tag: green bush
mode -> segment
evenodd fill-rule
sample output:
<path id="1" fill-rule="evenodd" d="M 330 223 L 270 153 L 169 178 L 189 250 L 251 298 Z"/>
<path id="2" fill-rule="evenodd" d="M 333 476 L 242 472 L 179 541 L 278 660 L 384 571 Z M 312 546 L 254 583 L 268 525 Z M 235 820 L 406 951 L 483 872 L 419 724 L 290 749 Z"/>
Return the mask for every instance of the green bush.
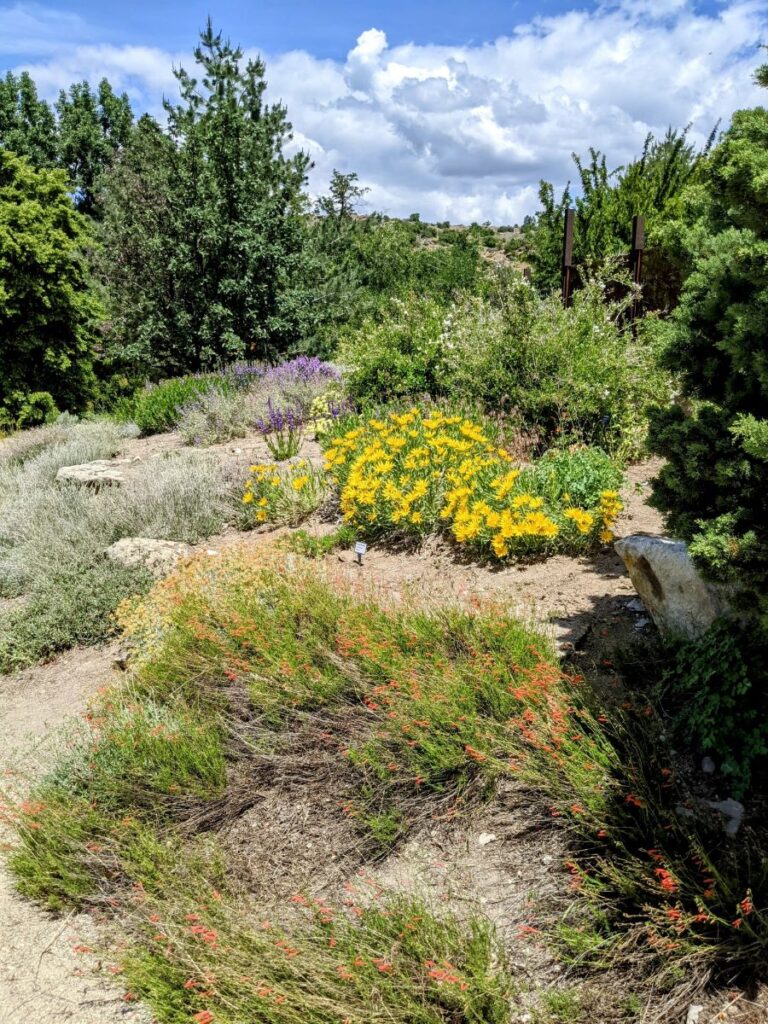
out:
<path id="1" fill-rule="evenodd" d="M 624 320 L 627 301 L 609 301 L 599 280 L 588 283 L 576 293 L 572 307 L 565 310 L 557 295 L 543 299 L 518 275 L 507 272 L 498 275 L 490 299 L 467 295 L 447 310 L 431 299 L 414 297 L 392 303 L 386 315 L 366 320 L 359 329 L 349 332 L 340 347 L 340 360 L 352 367 L 346 381 L 350 395 L 366 408 L 391 400 L 423 396 L 446 397 L 496 413 L 504 412 L 545 447 L 575 441 L 597 444 L 624 457 L 636 457 L 643 449 L 647 423 L 644 411 L 650 402 L 671 393 L 670 374 L 657 368 L 658 322 L 650 319 L 634 337 Z"/>
<path id="2" fill-rule="evenodd" d="M 53 398 L 48 391 L 36 391 L 26 395 L 22 398 L 20 409 L 16 418 L 16 425 L 18 430 L 50 423 L 59 415 L 59 411 Z"/>
<path id="3" fill-rule="evenodd" d="M 443 346 L 445 386 L 450 393 L 478 403 L 490 411 L 502 410 L 516 417 L 522 427 L 546 444 L 577 440 L 598 445 L 631 458 L 642 451 L 646 430 L 645 406 L 671 391 L 668 374 L 657 369 L 655 335 L 651 329 L 641 329 L 636 339 L 624 320 L 627 301 L 610 301 L 600 280 L 589 281 L 575 293 L 572 307 L 564 310 L 558 294 L 542 299 L 522 278 L 508 273 L 499 276 L 493 302 L 470 299 L 456 306 L 447 328 Z"/>
<path id="4" fill-rule="evenodd" d="M 666 673 L 662 683 L 666 703 L 672 710 L 673 727 L 676 733 L 699 750 L 721 760 L 719 769 L 730 778 L 733 796 L 742 796 L 753 781 L 753 768 L 762 762 L 768 751 L 768 646 L 763 639 L 736 623 L 720 620 L 703 637 L 678 645 L 671 668 Z"/>
<path id="5" fill-rule="evenodd" d="M 409 397 L 444 394 L 446 385 L 442 378 L 442 357 L 441 336 L 446 313 L 446 309 L 433 299 L 412 295 L 405 299 L 394 299 L 379 315 L 365 319 L 360 327 L 349 332 L 341 341 L 338 360 L 351 368 L 346 378 L 346 386 L 351 397 L 364 407 L 374 407 L 382 403 Z"/>
<path id="6" fill-rule="evenodd" d="M 174 430 L 182 415 L 182 406 L 214 388 L 223 390 L 227 387 L 223 377 L 212 374 L 173 378 L 156 384 L 150 384 L 136 393 L 130 401 L 121 407 L 121 414 L 134 421 L 144 435 Z"/>

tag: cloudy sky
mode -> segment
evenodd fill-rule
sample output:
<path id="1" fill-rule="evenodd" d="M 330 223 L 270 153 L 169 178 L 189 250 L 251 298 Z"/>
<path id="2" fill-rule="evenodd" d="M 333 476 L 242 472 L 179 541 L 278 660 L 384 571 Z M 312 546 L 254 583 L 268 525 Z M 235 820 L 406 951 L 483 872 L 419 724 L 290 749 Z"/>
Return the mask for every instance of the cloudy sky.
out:
<path id="1" fill-rule="evenodd" d="M 191 68 L 190 54 L 209 9 L 218 28 L 266 60 L 270 96 L 287 104 L 297 143 L 315 160 L 310 183 L 313 192 L 323 191 L 333 168 L 357 172 L 369 191 L 369 207 L 399 216 L 419 211 L 424 219 L 512 223 L 534 210 L 541 177 L 563 186 L 572 173 L 571 153 L 601 148 L 614 166 L 634 156 L 648 132 L 691 123 L 694 139 L 703 140 L 718 120 L 725 125 L 734 109 L 763 101 L 751 75 L 761 58 L 760 44 L 768 42 L 768 0 L 615 0 L 601 3 L 588 0 L 428 0 L 424 2 L 357 0 L 260 0 L 258 4 L 135 0 L 113 7 L 102 0 L 82 0 L 54 5 L 0 2 L 0 69 L 29 69 L 48 99 L 74 80 L 108 77 L 115 87 L 128 92 L 136 110 L 161 114 L 161 97 L 175 95 L 174 64 Z"/>

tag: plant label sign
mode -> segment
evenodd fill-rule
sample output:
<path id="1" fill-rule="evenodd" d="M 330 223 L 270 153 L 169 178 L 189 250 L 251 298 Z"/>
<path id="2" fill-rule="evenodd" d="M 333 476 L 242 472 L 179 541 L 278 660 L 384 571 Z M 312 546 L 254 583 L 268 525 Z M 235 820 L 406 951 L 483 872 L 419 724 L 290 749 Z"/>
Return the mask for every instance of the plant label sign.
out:
<path id="1" fill-rule="evenodd" d="M 358 564 L 362 565 L 362 559 L 363 555 L 367 552 L 367 544 L 361 541 L 357 541 L 354 546 L 354 550 Z"/>

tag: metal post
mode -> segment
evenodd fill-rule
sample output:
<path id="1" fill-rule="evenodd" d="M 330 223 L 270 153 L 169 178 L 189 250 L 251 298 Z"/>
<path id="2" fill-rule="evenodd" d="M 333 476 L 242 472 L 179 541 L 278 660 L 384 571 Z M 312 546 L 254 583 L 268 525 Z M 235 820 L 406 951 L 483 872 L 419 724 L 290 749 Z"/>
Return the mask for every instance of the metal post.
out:
<path id="1" fill-rule="evenodd" d="M 640 215 L 634 215 L 632 223 L 632 228 L 630 258 L 630 273 L 633 284 L 639 287 L 641 283 L 642 269 L 642 260 L 644 248 L 644 217 Z M 630 312 L 632 323 L 636 320 L 640 312 L 640 299 L 637 295 L 633 300 Z"/>
<path id="2" fill-rule="evenodd" d="M 572 300 L 573 282 L 573 240 L 575 213 L 574 208 L 570 208 L 565 211 L 562 265 L 562 299 L 564 307 L 569 308 Z"/>

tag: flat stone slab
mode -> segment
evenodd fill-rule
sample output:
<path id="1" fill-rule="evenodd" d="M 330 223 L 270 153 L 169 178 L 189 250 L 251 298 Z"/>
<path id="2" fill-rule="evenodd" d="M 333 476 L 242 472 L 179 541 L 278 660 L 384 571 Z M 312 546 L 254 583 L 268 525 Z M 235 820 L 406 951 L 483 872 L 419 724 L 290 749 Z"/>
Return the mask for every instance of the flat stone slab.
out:
<path id="1" fill-rule="evenodd" d="M 635 535 L 615 541 L 615 549 L 624 562 L 634 586 L 647 610 L 662 634 L 696 639 L 706 632 L 716 619 L 730 613 L 732 609 L 729 590 L 705 580 L 692 561 L 684 542 L 664 538 Z"/>
<path id="2" fill-rule="evenodd" d="M 148 538 L 134 537 L 136 538 L 124 538 L 116 542 L 106 549 L 105 553 L 108 558 L 129 568 L 146 568 L 154 577 L 160 577 L 169 573 L 180 559 L 190 554 L 193 550 L 189 545 L 178 542 Z"/>
<path id="3" fill-rule="evenodd" d="M 122 466 L 126 463 L 109 460 L 99 460 L 88 463 L 63 467 L 58 470 L 56 477 L 57 481 L 73 482 L 87 486 L 118 485 L 124 482 L 124 476 Z"/>

